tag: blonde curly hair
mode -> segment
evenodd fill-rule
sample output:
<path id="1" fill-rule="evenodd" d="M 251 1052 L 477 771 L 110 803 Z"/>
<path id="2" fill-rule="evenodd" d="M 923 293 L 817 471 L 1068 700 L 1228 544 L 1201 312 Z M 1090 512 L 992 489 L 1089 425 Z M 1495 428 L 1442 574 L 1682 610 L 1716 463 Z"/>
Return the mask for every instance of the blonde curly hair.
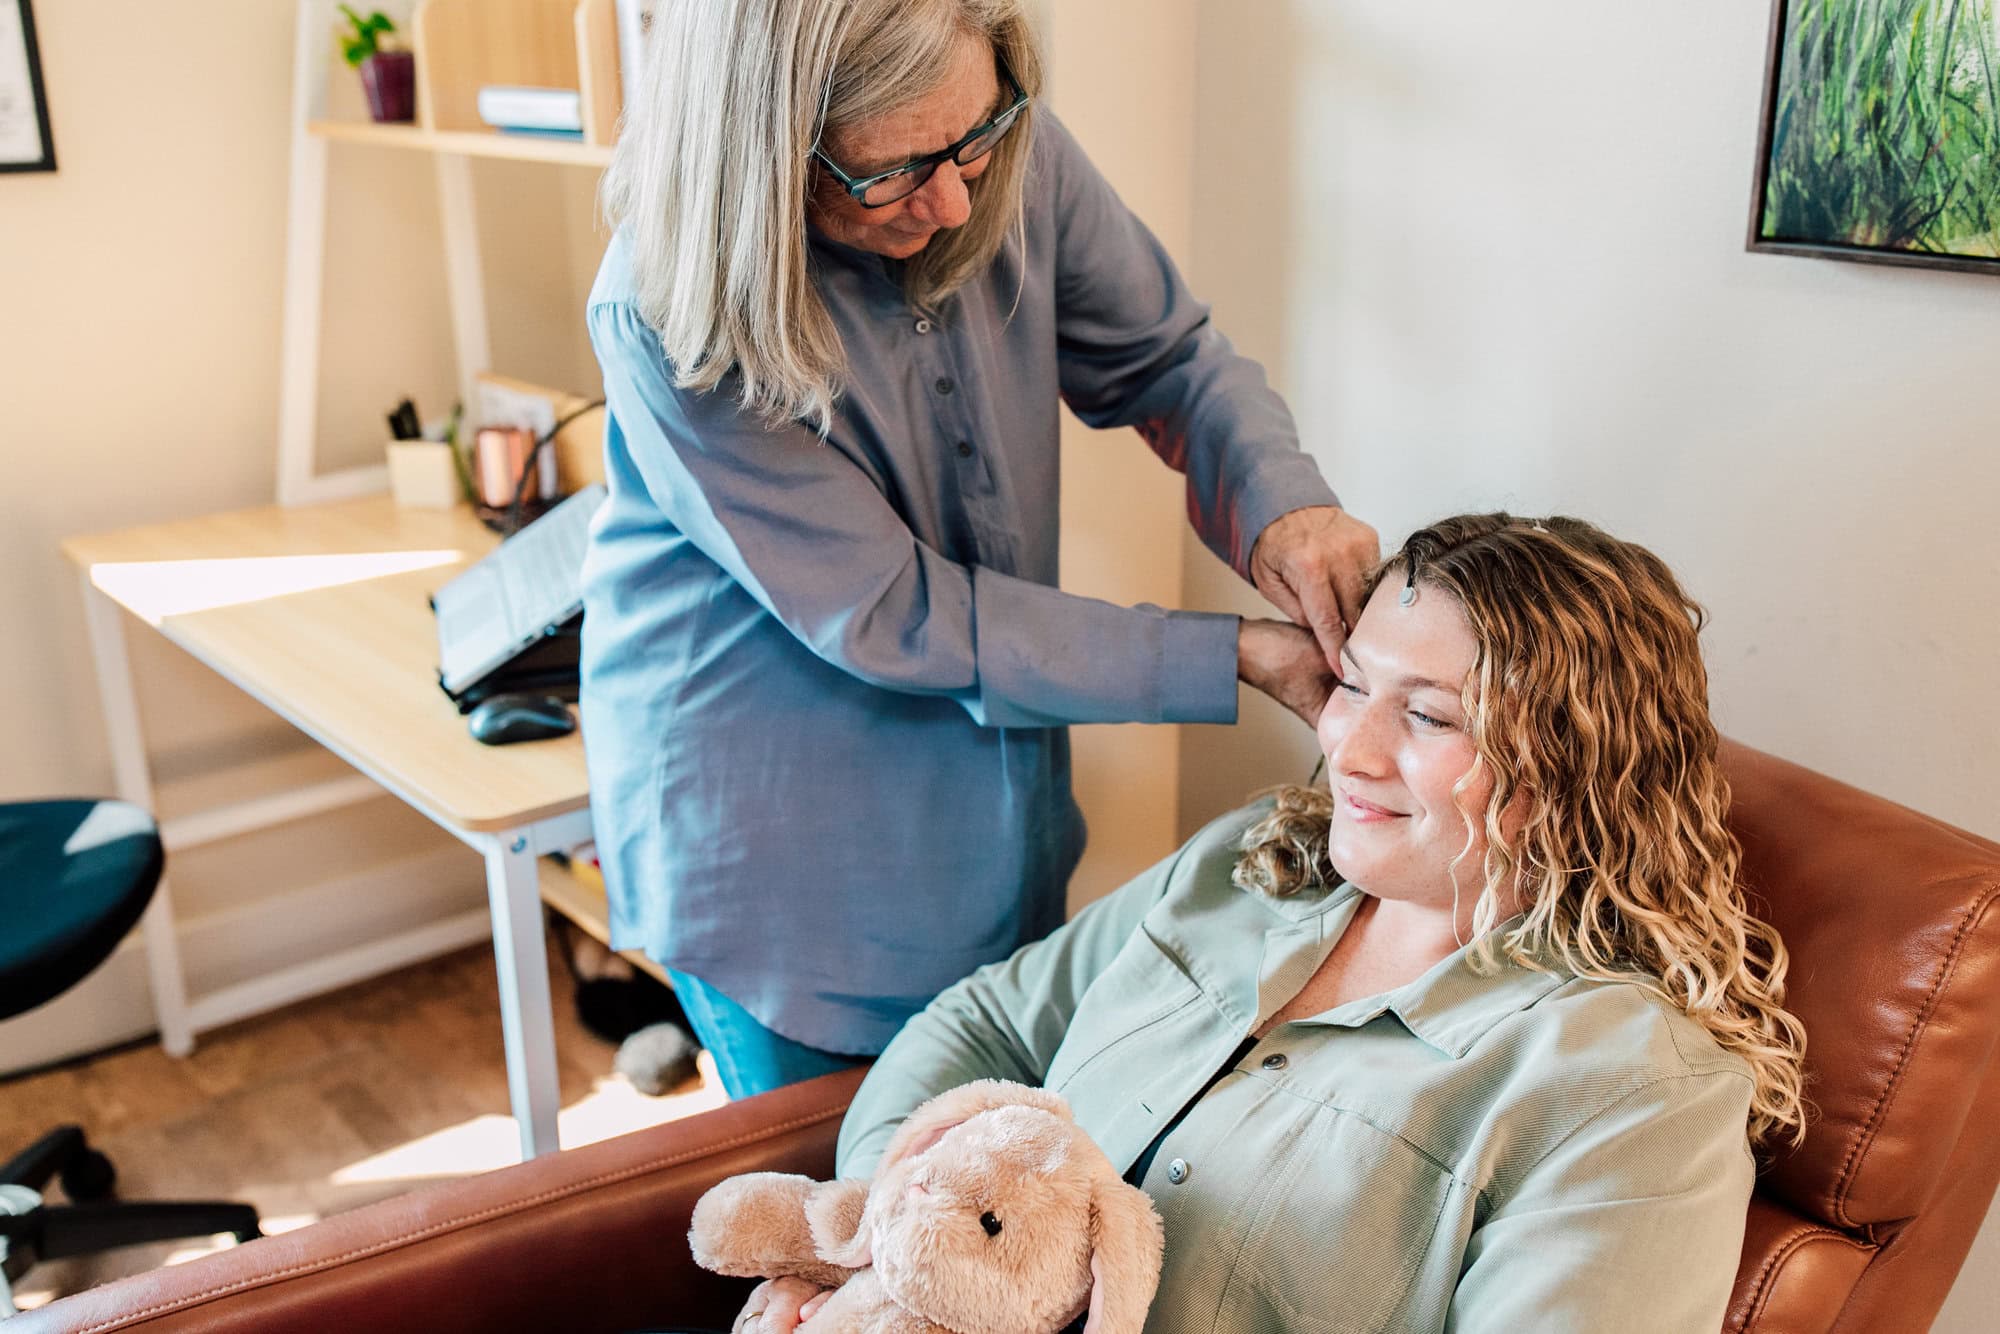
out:
<path id="1" fill-rule="evenodd" d="M 1491 775 L 1492 791 L 1483 814 L 1486 848 L 1473 924 L 1479 950 L 1531 968 L 1550 955 L 1579 977 L 1636 983 L 1667 1000 L 1749 1064 L 1755 1081 L 1748 1128 L 1753 1142 L 1799 1141 L 1804 1135 L 1803 1026 L 1783 1006 L 1788 954 L 1776 931 L 1751 913 L 1736 879 L 1741 850 L 1724 822 L 1729 803 L 1697 637 L 1705 616 L 1654 554 L 1573 518 L 1523 519 L 1498 513 L 1449 518 L 1420 531 L 1371 575 L 1369 595 L 1386 576 L 1445 593 L 1463 609 L 1478 648 L 1461 696 L 1477 757 L 1458 792 Z M 1275 810 L 1244 834 L 1237 884 L 1281 897 L 1339 878 L 1327 855 L 1332 799 L 1326 787 L 1280 789 Z M 1518 801 L 1526 817 L 1512 837 L 1503 834 L 1502 813 Z M 1513 888 L 1522 916 L 1502 925 L 1498 907 Z"/>

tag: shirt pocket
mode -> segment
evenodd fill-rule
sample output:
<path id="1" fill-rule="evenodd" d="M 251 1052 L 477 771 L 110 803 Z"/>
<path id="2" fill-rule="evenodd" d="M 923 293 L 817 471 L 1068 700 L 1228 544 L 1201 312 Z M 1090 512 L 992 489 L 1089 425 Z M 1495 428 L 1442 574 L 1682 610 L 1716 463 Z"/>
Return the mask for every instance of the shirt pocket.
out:
<path id="1" fill-rule="evenodd" d="M 1249 1229 L 1226 1291 L 1219 1329 L 1308 1331 L 1312 1334 L 1358 1334 L 1432 1328 L 1436 1318 L 1406 1310 L 1411 1284 L 1435 1244 L 1453 1183 L 1451 1175 L 1400 1138 L 1351 1113 L 1320 1104 L 1311 1115 L 1272 1192 Z"/>
<path id="2" fill-rule="evenodd" d="M 1200 996 L 1195 983 L 1142 931 L 1135 933 L 1079 997 L 1064 1037 L 1043 1080 L 1050 1089 L 1060 1089 L 1102 1061 L 1112 1049 L 1142 1035 L 1150 1035 L 1164 1021 Z"/>
<path id="3" fill-rule="evenodd" d="M 1227 1033 L 1221 1034 L 1221 1052 L 1206 1066 L 1200 1053 L 1217 1045 L 1218 1014 L 1204 999 L 1200 990 L 1144 933 L 1138 933 L 1084 993 L 1044 1077 L 1045 1086 L 1066 1096 L 1076 1117 L 1115 1163 L 1135 1159 L 1167 1117 L 1187 1100 L 1229 1047 Z M 1178 1053 L 1183 1059 L 1162 1059 L 1163 1053 Z"/>

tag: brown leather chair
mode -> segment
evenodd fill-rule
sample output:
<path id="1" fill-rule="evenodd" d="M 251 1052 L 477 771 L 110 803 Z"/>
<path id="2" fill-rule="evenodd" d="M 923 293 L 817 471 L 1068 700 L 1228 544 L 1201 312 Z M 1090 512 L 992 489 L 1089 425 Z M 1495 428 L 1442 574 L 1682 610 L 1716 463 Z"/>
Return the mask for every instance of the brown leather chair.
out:
<path id="1" fill-rule="evenodd" d="M 1911 1331 L 1925 1328 L 1945 1298 L 2000 1179 L 2000 1137 L 1986 1128 L 2000 1103 L 2000 924 L 1991 910 L 2000 891 L 2000 846 L 1769 756 L 1731 744 L 1725 759 L 1737 794 L 1732 821 L 1746 848 L 1745 878 L 1793 951 L 1792 1004 L 1808 1026 L 1815 1121 L 1801 1150 L 1779 1154 L 1759 1180 L 1727 1328 L 1733 1331 Z M 471 1179 L 427 1188 L 290 1233 L 75 1295 L 10 1323 L 9 1334 L 79 1331 L 431 1334 L 455 1330 L 621 1331 L 676 1324 L 725 1328 L 747 1287 L 694 1269 L 684 1240 L 693 1201 L 718 1178 L 755 1169 L 830 1175 L 838 1121 L 861 1076 L 850 1071 L 700 1116 Z"/>

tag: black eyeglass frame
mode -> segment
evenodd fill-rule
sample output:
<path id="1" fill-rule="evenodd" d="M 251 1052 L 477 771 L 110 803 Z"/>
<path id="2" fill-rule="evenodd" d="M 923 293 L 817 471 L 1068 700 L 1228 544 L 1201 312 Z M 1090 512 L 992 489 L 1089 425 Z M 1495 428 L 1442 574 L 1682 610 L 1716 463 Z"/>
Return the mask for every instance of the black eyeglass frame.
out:
<path id="1" fill-rule="evenodd" d="M 865 209 L 889 207 L 921 189 L 944 161 L 951 160 L 960 166 L 966 166 L 992 152 L 1013 127 L 1013 123 L 1032 99 L 1002 61 L 1000 68 L 1015 96 L 1011 104 L 995 116 L 942 150 L 910 161 L 894 168 L 858 179 L 851 176 L 815 144 L 812 154 L 831 171 L 846 192 Z M 885 180 L 902 174 L 919 173 L 909 191 L 892 199 L 870 204 L 865 197 L 867 190 Z M 959 159 L 956 154 L 1004 124 L 1005 128 L 983 152 L 969 159 Z"/>

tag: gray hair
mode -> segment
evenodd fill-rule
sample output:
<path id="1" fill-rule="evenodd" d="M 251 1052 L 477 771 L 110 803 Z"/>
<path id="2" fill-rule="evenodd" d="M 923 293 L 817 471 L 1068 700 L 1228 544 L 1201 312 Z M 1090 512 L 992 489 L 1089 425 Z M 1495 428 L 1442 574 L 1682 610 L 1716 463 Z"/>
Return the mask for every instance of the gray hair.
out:
<path id="1" fill-rule="evenodd" d="M 808 275 L 806 220 L 812 153 L 826 128 L 853 125 L 910 103 L 938 87 L 955 44 L 968 34 L 985 37 L 1029 96 L 1040 93 L 1044 69 L 1022 0 L 670 0 L 654 10 L 641 86 L 627 98 L 627 111 L 600 196 L 607 221 L 627 231 L 641 315 L 658 335 L 679 387 L 707 391 L 737 370 L 740 404 L 772 426 L 804 418 L 825 435 L 847 366 L 838 331 Z M 905 290 L 914 307 L 929 311 L 991 264 L 1009 235 L 1024 236 L 1023 181 L 1033 129 L 1031 103 L 986 170 L 967 184 L 974 207 L 966 225 L 941 232 L 905 266 Z"/>

